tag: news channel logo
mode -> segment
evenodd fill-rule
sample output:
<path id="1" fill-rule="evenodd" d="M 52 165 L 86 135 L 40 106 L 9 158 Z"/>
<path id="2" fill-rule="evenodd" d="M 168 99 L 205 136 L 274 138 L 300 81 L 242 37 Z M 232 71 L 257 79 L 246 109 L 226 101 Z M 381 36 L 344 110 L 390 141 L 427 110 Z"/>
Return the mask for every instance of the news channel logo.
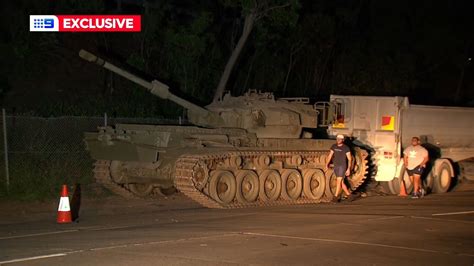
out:
<path id="1" fill-rule="evenodd" d="M 30 15 L 30 32 L 55 32 L 59 31 L 59 21 L 57 17 L 53 15 Z"/>

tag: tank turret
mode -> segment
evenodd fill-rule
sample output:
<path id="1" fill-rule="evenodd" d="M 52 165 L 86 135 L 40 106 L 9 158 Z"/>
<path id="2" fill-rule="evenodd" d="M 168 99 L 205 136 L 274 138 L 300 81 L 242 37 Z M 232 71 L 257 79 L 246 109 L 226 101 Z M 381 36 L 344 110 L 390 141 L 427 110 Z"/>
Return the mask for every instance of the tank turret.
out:
<path id="1" fill-rule="evenodd" d="M 318 114 L 313 105 L 309 103 L 309 98 L 276 98 L 271 92 L 260 92 L 256 90 L 250 90 L 241 96 L 232 96 L 228 92 L 220 101 L 214 102 L 207 106 L 206 109 L 220 115 L 226 127 L 239 128 L 245 129 L 249 132 L 256 134 L 258 138 L 310 138 L 311 134 L 303 129 L 312 129 L 317 127 L 317 120 Z"/>
<path id="2" fill-rule="evenodd" d="M 78 55 L 87 61 L 95 63 L 123 77 L 128 79 L 145 88 L 151 93 L 161 98 L 170 100 L 188 110 L 188 117 L 190 122 L 199 126 L 211 128 L 240 128 L 256 134 L 260 138 L 310 138 L 311 134 L 303 129 L 317 128 L 317 112 L 309 102 L 309 98 L 275 98 L 273 94 L 266 92 L 262 93 L 255 90 L 250 90 L 242 96 L 232 96 L 228 93 L 220 100 L 212 103 L 204 108 L 194 104 L 171 93 L 167 85 L 157 80 L 149 82 L 126 71 L 85 50 L 81 50 Z"/>
<path id="3" fill-rule="evenodd" d="M 194 104 L 173 94 L 169 90 L 169 86 L 157 80 L 154 80 L 150 82 L 134 75 L 127 71 L 122 69 L 107 61 L 85 50 L 79 50 L 79 56 L 85 60 L 94 63 L 107 69 L 147 89 L 151 93 L 163 99 L 169 100 L 185 108 L 188 112 L 188 117 L 191 123 L 201 126 L 214 128 L 223 126 L 223 122 L 222 118 L 200 106 Z"/>

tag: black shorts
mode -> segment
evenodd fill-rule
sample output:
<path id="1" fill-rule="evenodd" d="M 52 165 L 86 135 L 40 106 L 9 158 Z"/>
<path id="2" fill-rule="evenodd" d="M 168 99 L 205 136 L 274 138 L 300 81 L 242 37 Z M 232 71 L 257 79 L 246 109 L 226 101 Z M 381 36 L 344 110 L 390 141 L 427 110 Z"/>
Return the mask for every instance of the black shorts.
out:
<path id="1" fill-rule="evenodd" d="M 345 177 L 345 173 L 347 169 L 347 167 L 345 166 L 334 166 L 334 172 L 337 178 L 338 177 L 343 177 L 343 178 Z"/>
<path id="2" fill-rule="evenodd" d="M 420 176 L 422 175 L 425 168 L 420 165 L 411 170 L 407 169 L 407 172 L 409 176 L 420 175 Z"/>

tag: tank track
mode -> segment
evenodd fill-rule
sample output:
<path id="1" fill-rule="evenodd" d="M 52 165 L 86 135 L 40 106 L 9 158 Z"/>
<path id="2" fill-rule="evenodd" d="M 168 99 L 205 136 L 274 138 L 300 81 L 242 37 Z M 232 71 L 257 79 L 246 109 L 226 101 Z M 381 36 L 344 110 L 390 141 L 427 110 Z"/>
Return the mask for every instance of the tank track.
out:
<path id="1" fill-rule="evenodd" d="M 196 187 L 196 183 L 193 177 L 195 167 L 204 163 L 212 166 L 208 173 L 212 170 L 216 170 L 221 169 L 228 170 L 228 166 L 216 166 L 216 162 L 222 162 L 232 157 L 239 156 L 245 158 L 255 158 L 262 155 L 270 155 L 281 158 L 288 158 L 294 155 L 304 155 L 304 158 L 310 158 L 313 162 L 313 169 L 322 169 L 326 159 L 327 152 L 317 151 L 318 152 L 298 151 L 245 151 L 239 152 L 232 151 L 228 152 L 224 152 L 189 155 L 183 155 L 175 162 L 175 177 L 174 184 L 176 188 L 189 198 L 207 208 L 224 208 L 229 209 L 262 206 L 268 206 L 300 204 L 313 204 L 322 202 L 326 202 L 332 197 L 329 186 L 333 171 L 330 169 L 324 173 L 326 180 L 326 189 L 323 196 L 317 199 L 312 199 L 302 196 L 294 200 L 285 200 L 280 197 L 276 200 L 268 201 L 258 199 L 254 202 L 248 203 L 244 203 L 240 202 L 235 199 L 229 204 L 223 204 L 216 201 L 209 196 L 205 189 Z M 131 191 L 126 184 L 120 184 L 116 183 L 112 180 L 110 171 L 111 161 L 105 160 L 99 160 L 94 163 L 94 167 L 93 171 L 96 182 L 115 194 L 123 197 L 129 199 L 152 198 L 156 192 L 144 197 L 136 194 Z M 367 154 L 364 150 L 356 149 L 355 174 L 348 180 L 353 191 L 365 181 L 367 172 Z M 307 166 L 284 168 L 282 164 L 279 169 L 293 169 L 304 170 Z M 209 175 L 205 178 L 209 181 Z"/>
<path id="2" fill-rule="evenodd" d="M 236 156 L 246 158 L 255 158 L 262 155 L 270 155 L 274 157 L 287 158 L 296 155 L 302 155 L 306 158 L 310 158 L 316 163 L 309 167 L 305 168 L 305 165 L 290 168 L 299 170 L 310 169 L 323 169 L 326 160 L 327 152 L 289 151 L 244 151 L 242 152 L 224 152 L 209 154 L 183 155 L 176 161 L 175 168 L 175 178 L 174 183 L 176 188 L 188 197 L 199 204 L 208 208 L 230 209 L 263 206 L 287 205 L 304 204 L 314 204 L 324 202 L 328 202 L 332 195 L 328 195 L 328 190 L 326 187 L 324 195 L 317 199 L 312 199 L 305 196 L 303 191 L 299 198 L 290 200 L 279 197 L 275 200 L 262 200 L 260 196 L 253 202 L 246 202 L 238 201 L 234 198 L 231 202 L 227 203 L 218 202 L 209 195 L 209 189 L 206 193 L 206 188 L 198 188 L 199 183 L 194 176 L 195 168 L 204 165 L 210 165 L 209 173 L 213 170 L 218 170 L 218 168 L 212 169 L 216 164 L 217 160 L 221 162 Z M 352 177 L 353 182 L 351 182 L 352 190 L 354 190 L 363 183 L 366 178 L 367 172 L 367 160 L 366 162 L 367 153 L 362 150 L 356 150 L 357 162 L 358 163 L 356 171 Z M 329 185 L 329 180 L 333 174 L 332 169 L 324 172 L 327 188 Z M 206 178 L 207 184 L 204 185 L 209 187 L 209 174 Z M 289 168 L 283 168 L 279 170 L 289 169 Z"/>
<path id="3" fill-rule="evenodd" d="M 107 189 L 116 194 L 125 198 L 130 199 L 138 199 L 140 198 L 123 185 L 118 184 L 112 181 L 110 173 L 110 167 L 111 161 L 105 160 L 99 160 L 94 163 L 94 167 L 93 171 L 96 182 L 100 184 Z"/>
<path id="4" fill-rule="evenodd" d="M 353 167 L 356 174 L 349 179 L 349 183 L 351 184 L 351 189 L 352 191 L 356 190 L 364 183 L 368 176 L 369 170 L 369 166 L 370 162 L 368 160 L 369 153 L 365 150 L 361 148 L 355 146 L 354 151 L 355 149 L 354 162 L 354 167 Z"/>

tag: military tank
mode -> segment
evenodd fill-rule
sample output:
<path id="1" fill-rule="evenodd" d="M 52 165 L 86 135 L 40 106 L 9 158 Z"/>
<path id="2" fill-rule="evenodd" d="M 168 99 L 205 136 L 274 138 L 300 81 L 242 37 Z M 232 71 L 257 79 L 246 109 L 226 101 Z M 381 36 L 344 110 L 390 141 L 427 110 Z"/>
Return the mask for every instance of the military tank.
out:
<path id="1" fill-rule="evenodd" d="M 148 197 L 157 191 L 167 192 L 175 188 L 193 200 L 208 208 L 237 208 L 268 205 L 319 203 L 332 197 L 335 179 L 332 169 L 324 169 L 328 151 L 334 140 L 328 139 L 314 139 L 312 131 L 317 128 L 318 112 L 307 98 L 276 98 L 272 93 L 250 90 L 243 95 L 235 97 L 228 93 L 218 100 L 205 107 L 198 106 L 171 93 L 168 86 L 157 80 L 149 82 L 122 69 L 82 49 L 78 55 L 87 61 L 97 64 L 147 89 L 151 94 L 171 101 L 185 108 L 191 125 L 154 125 L 120 124 L 98 128 L 98 132 L 87 132 L 84 137 L 87 149 L 95 160 L 94 173 L 95 179 L 113 192 L 125 197 Z M 356 146 L 353 150 L 354 162 L 352 174 L 348 180 L 353 190 L 363 183 L 367 173 L 367 153 Z"/>

